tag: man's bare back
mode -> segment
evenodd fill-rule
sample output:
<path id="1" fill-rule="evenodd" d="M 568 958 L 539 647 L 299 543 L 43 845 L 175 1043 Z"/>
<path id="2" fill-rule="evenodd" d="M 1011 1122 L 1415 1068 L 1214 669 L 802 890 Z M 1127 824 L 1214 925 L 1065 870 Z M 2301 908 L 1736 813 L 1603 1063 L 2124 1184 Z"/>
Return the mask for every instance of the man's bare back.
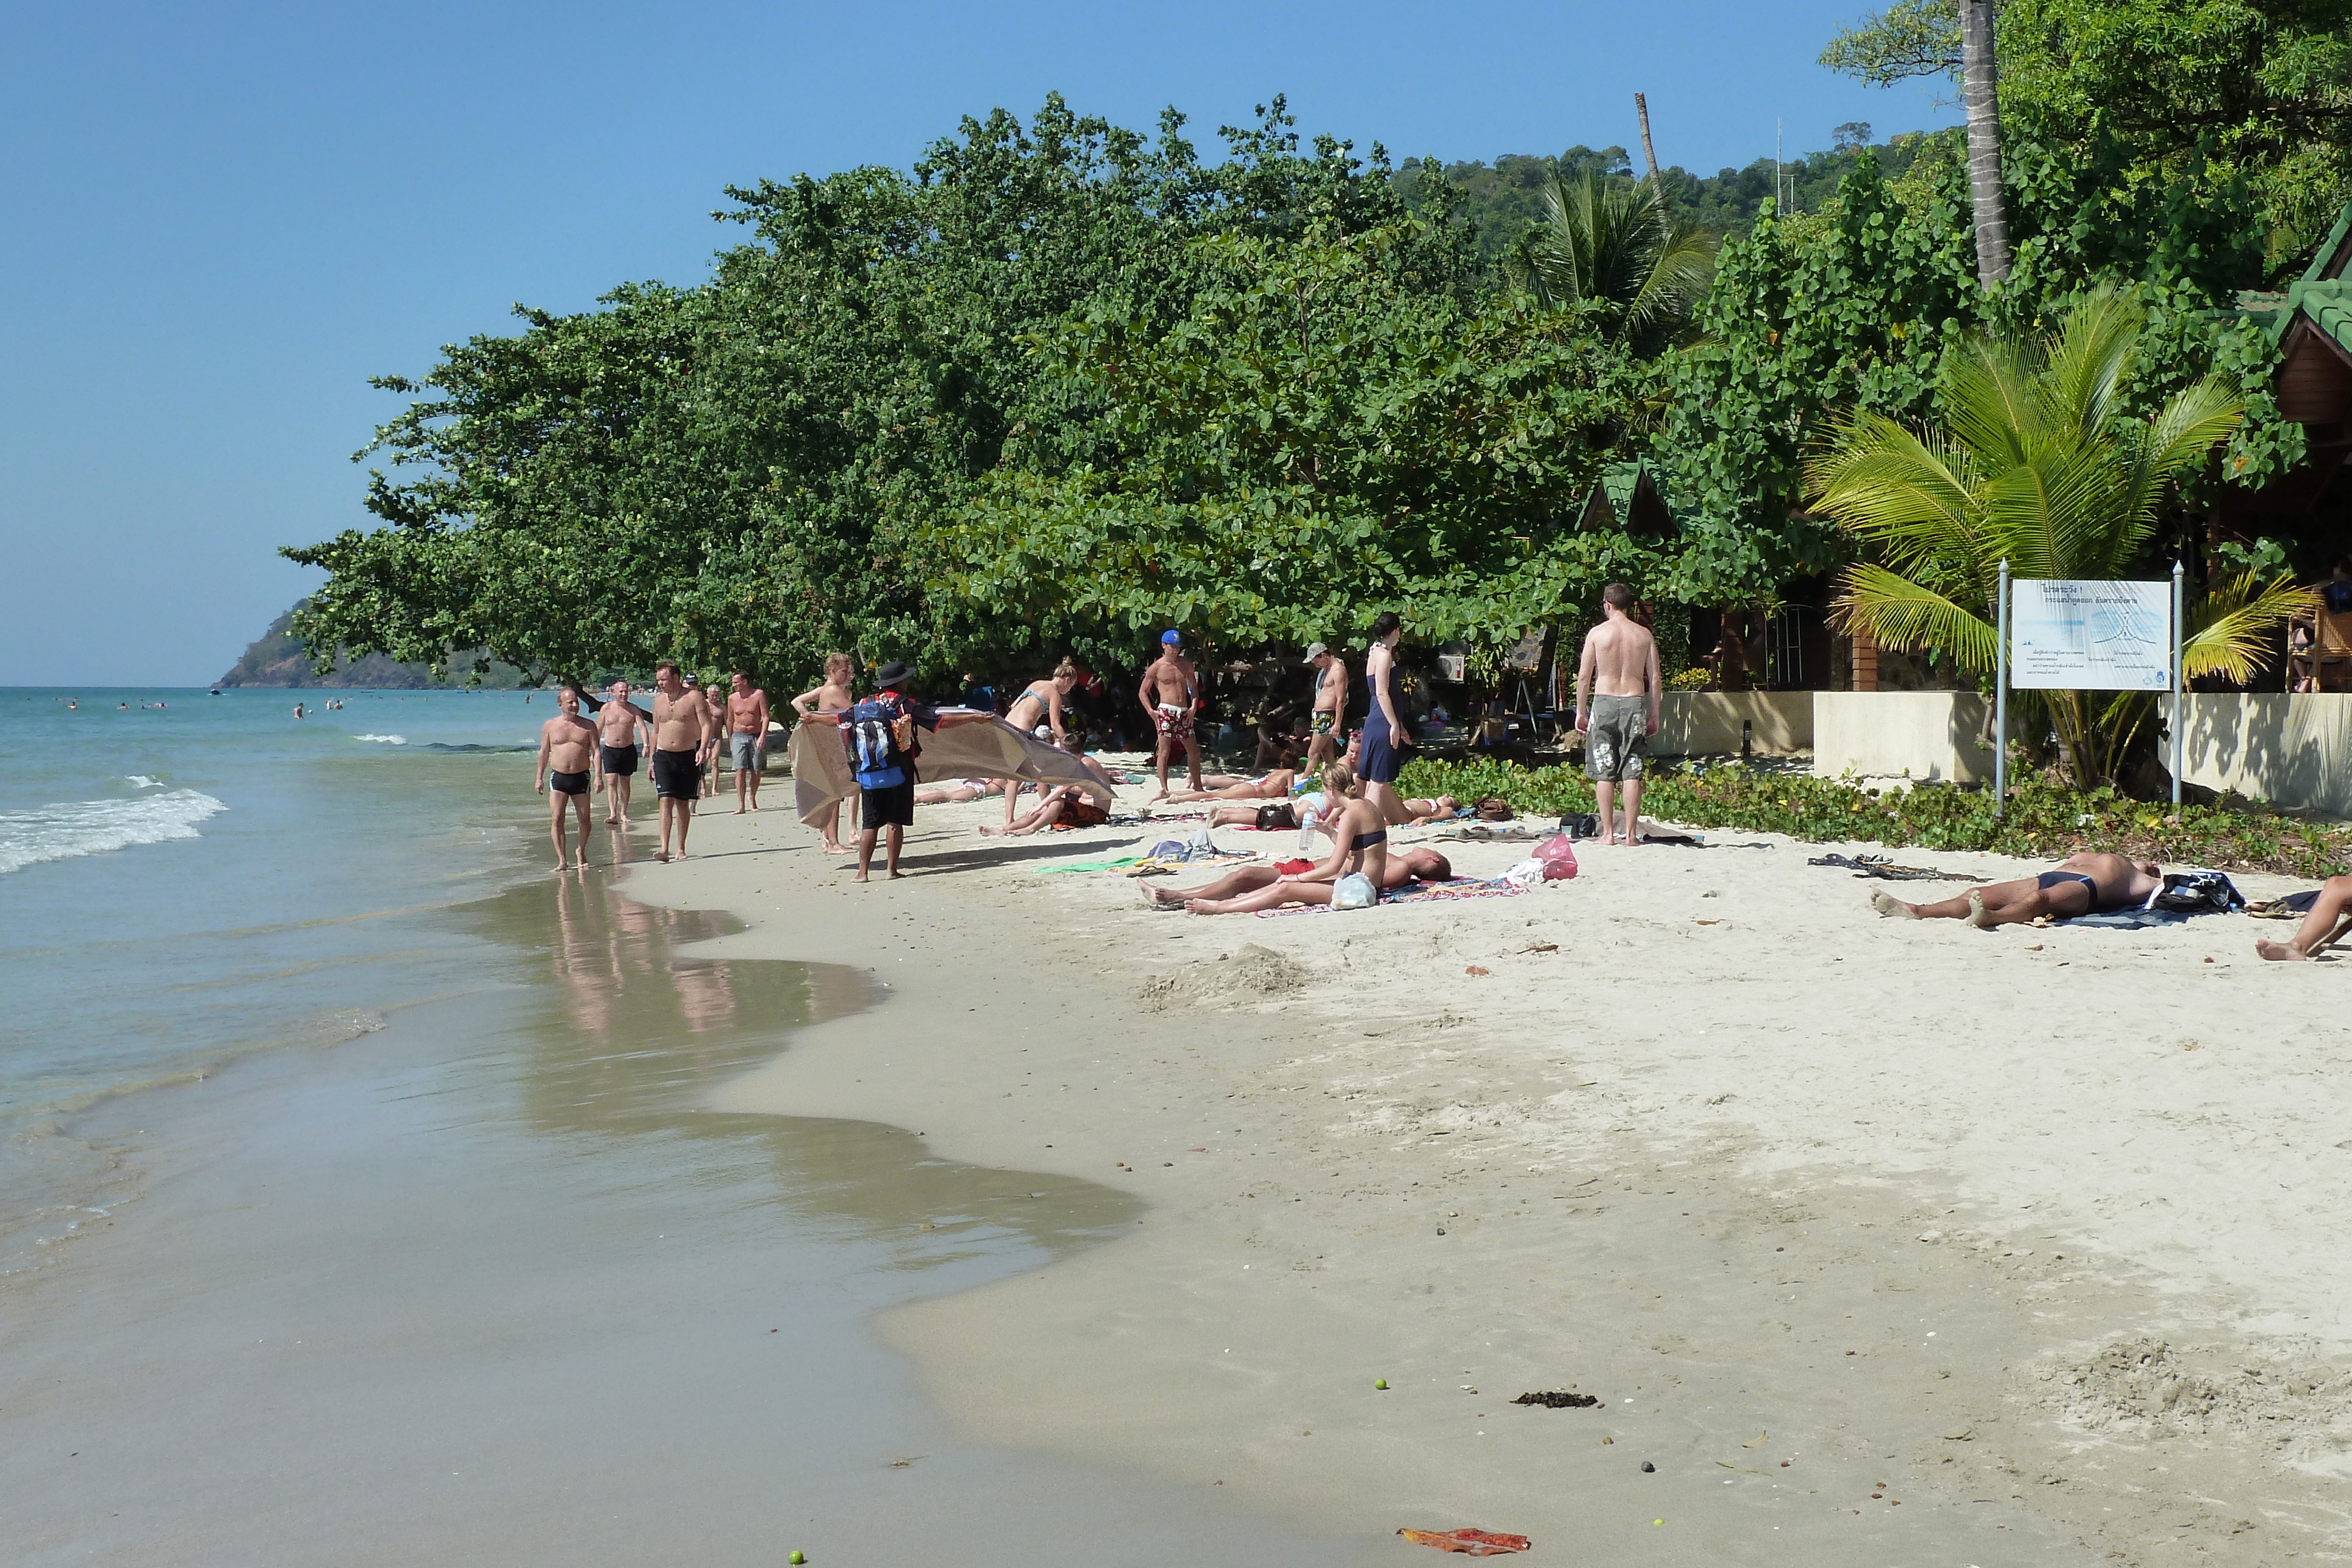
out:
<path id="1" fill-rule="evenodd" d="M 1655 644 L 1651 631 L 1628 616 L 1610 617 L 1587 634 L 1585 648 L 1593 695 L 1614 696 L 1647 696 L 1650 692 L 1650 674 L 1654 666 Z"/>

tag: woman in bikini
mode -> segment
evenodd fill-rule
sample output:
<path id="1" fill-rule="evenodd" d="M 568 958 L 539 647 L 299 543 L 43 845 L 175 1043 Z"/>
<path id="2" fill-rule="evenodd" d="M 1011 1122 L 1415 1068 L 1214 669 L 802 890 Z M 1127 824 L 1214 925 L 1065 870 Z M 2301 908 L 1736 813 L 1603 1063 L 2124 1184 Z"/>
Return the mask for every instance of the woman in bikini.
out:
<path id="1" fill-rule="evenodd" d="M 1033 682 L 1016 695 L 1004 715 L 1005 723 L 1025 733 L 1034 733 L 1040 727 L 1048 727 L 1055 742 L 1059 746 L 1066 737 L 1063 709 L 1065 700 L 1081 678 L 1079 670 L 1073 661 L 1063 659 L 1050 677 Z M 1015 818 L 1016 780 L 1003 781 L 1006 798 L 1005 831 L 1012 831 Z"/>
<path id="2" fill-rule="evenodd" d="M 831 653 L 824 657 L 824 682 L 793 698 L 791 705 L 800 719 L 805 720 L 817 712 L 834 714 L 845 713 L 856 701 L 851 686 L 856 666 L 846 653 Z M 821 828 L 824 853 L 845 854 L 854 851 L 840 841 L 838 832 L 841 802 L 835 801 Z"/>
<path id="3" fill-rule="evenodd" d="M 1237 898 L 1202 897 L 1202 889 L 1186 893 L 1144 886 L 1144 898 L 1154 904 L 1181 903 L 1196 914 L 1218 914 L 1276 907 L 1286 902 L 1328 903 L 1336 883 L 1351 873 L 1362 872 L 1377 889 L 1386 889 L 1404 880 L 1402 873 L 1391 879 L 1387 845 L 1388 830 L 1376 806 L 1364 797 L 1360 784 L 1345 764 L 1333 764 L 1324 771 L 1325 800 L 1331 811 L 1324 829 L 1332 836 L 1332 848 L 1321 865 L 1295 878 L 1269 881 Z"/>

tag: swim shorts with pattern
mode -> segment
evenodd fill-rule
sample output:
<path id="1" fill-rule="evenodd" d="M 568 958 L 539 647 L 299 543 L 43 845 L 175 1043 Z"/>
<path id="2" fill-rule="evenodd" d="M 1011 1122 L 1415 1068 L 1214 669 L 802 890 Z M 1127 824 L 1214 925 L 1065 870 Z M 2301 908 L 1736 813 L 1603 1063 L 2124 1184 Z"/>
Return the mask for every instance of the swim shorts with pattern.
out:
<path id="1" fill-rule="evenodd" d="M 1592 698 L 1586 734 L 1585 770 L 1589 779 L 1615 782 L 1643 778 L 1649 700 L 1643 696 L 1597 695 Z"/>

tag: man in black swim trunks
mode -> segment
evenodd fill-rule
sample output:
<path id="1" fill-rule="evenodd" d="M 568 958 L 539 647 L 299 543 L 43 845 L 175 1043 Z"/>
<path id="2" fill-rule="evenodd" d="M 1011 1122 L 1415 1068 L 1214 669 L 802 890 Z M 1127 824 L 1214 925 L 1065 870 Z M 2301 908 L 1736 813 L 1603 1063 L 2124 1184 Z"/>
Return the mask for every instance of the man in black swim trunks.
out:
<path id="1" fill-rule="evenodd" d="M 2113 853 L 2084 852 L 2069 857 L 2053 869 L 2032 878 L 1988 884 L 1959 896 L 1927 904 L 1908 904 L 1881 889 L 1871 895 L 1872 904 L 1881 915 L 1904 918 L 1950 918 L 1965 920 L 1982 929 L 2049 916 L 2063 920 L 2083 915 L 2140 907 L 2163 886 L 2163 873 L 2156 862 L 2138 862 Z"/>
<path id="2" fill-rule="evenodd" d="M 556 871 L 567 870 L 565 812 L 568 804 L 577 815 L 579 849 L 569 860 L 572 868 L 584 869 L 589 830 L 592 783 L 598 769 L 595 726 L 581 716 L 578 693 L 566 686 L 558 695 L 560 712 L 543 724 L 536 764 L 535 792 L 550 795 L 551 836 L 557 852 Z"/>
<path id="3" fill-rule="evenodd" d="M 685 858 L 688 833 L 702 788 L 702 762 L 716 748 L 717 739 L 709 707 L 700 695 L 686 686 L 678 664 L 666 660 L 656 667 L 656 694 L 653 706 L 655 748 L 650 770 L 659 802 L 661 845 L 656 858 L 663 862 Z"/>
<path id="4" fill-rule="evenodd" d="M 596 713 L 600 747 L 600 762 L 605 784 L 608 810 L 607 823 L 627 829 L 633 777 L 638 767 L 641 743 L 646 739 L 650 715 L 634 704 L 631 684 L 624 678 L 613 681 L 608 699 Z"/>

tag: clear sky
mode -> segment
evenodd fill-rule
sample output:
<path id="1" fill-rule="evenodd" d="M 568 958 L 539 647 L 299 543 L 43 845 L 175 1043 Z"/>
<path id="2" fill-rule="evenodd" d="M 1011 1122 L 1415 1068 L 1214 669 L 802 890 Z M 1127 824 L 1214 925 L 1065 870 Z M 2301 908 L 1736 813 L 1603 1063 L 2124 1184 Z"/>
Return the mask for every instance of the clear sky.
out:
<path id="1" fill-rule="evenodd" d="M 578 310 L 622 279 L 697 280 L 735 232 L 709 221 L 725 183 L 913 160 L 927 142 L 998 104 L 1025 115 L 1056 89 L 1078 110 L 1147 130 L 1164 104 L 1185 110 L 1202 151 L 1276 91 L 1286 92 L 1301 129 L 1447 161 L 1637 142 L 1630 95 L 1647 92 L 1660 160 L 1704 172 L 1771 154 L 1778 117 L 1790 154 L 1827 147 L 1835 124 L 1867 119 L 1882 135 L 1954 120 L 1926 89 L 1867 90 L 1813 64 L 1825 39 L 1869 0 L 1494 3 L 1475 7 L 1356 5 L 693 4 L 115 5 L 12 7 L 0 79 L 0 545 L 9 592 L 0 624 L 0 685 L 203 684 L 314 581 L 273 550 L 370 523 L 352 454 L 398 405 L 365 378 L 429 370 L 439 344 L 509 327 L 511 303 Z"/>

